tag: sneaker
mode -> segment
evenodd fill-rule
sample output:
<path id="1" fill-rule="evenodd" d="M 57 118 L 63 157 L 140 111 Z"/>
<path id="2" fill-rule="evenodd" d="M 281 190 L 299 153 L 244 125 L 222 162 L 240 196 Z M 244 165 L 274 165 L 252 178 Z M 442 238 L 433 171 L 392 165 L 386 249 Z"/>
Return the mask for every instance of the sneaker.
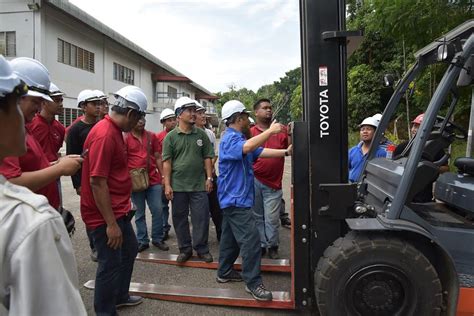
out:
<path id="1" fill-rule="evenodd" d="M 279 259 L 278 251 L 278 247 L 270 247 L 268 251 L 268 257 L 271 259 Z"/>
<path id="2" fill-rule="evenodd" d="M 204 262 L 209 263 L 213 262 L 213 258 L 211 254 L 210 253 L 207 253 L 203 254 L 198 254 L 198 257 L 204 261 Z"/>
<path id="3" fill-rule="evenodd" d="M 144 244 L 140 243 L 138 246 L 138 251 L 139 253 L 149 248 L 149 244 L 148 243 Z"/>
<path id="4" fill-rule="evenodd" d="M 226 276 L 221 277 L 217 276 L 216 281 L 219 283 L 235 282 L 239 282 L 243 281 L 241 274 L 241 273 L 238 272 L 234 270 L 230 270 L 232 271 Z"/>
<path id="5" fill-rule="evenodd" d="M 177 258 L 176 260 L 178 263 L 182 263 L 188 261 L 192 256 L 192 252 L 188 252 L 190 253 L 180 253 Z"/>
<path id="6" fill-rule="evenodd" d="M 164 242 L 158 242 L 152 241 L 152 244 L 156 247 L 163 251 L 167 251 L 169 250 L 169 246 L 163 241 Z"/>
<path id="7" fill-rule="evenodd" d="M 289 217 L 284 217 L 280 219 L 281 223 L 282 226 L 286 228 L 291 228 L 291 221 Z"/>
<path id="8" fill-rule="evenodd" d="M 261 301 L 271 301 L 273 297 L 272 294 L 272 292 L 267 290 L 264 286 L 265 285 L 261 284 L 259 285 L 253 289 L 249 289 L 247 285 L 245 288 L 246 292 L 250 293 L 253 297 L 255 299 Z"/>
<path id="9" fill-rule="evenodd" d="M 90 257 L 93 262 L 97 262 L 98 261 L 97 256 L 97 250 L 94 249 L 94 251 L 93 249 L 90 255 Z"/>
<path id="10" fill-rule="evenodd" d="M 143 302 L 143 298 L 140 296 L 129 296 L 128 300 L 127 301 L 116 304 L 116 308 L 118 308 L 128 306 L 133 306 L 141 304 Z"/>

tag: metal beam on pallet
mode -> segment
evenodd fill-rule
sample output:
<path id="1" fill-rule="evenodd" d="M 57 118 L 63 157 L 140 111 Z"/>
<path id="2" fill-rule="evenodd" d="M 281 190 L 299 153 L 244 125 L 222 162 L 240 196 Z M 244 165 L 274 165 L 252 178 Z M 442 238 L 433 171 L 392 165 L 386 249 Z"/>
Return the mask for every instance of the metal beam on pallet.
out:
<path id="1" fill-rule="evenodd" d="M 256 301 L 251 295 L 244 292 L 232 289 L 214 288 L 201 288 L 161 285 L 131 282 L 130 287 L 130 294 L 143 296 L 147 298 L 188 303 L 212 305 L 237 306 L 242 307 L 267 308 L 272 309 L 294 309 L 294 302 L 291 300 L 289 292 L 279 291 L 273 291 L 273 301 Z M 95 286 L 95 280 L 85 282 L 84 287 L 93 290 Z"/>
<path id="2" fill-rule="evenodd" d="M 174 265 L 184 267 L 200 268 L 209 269 L 217 269 L 218 265 L 218 261 L 214 261 L 210 263 L 203 262 L 202 260 L 194 256 L 189 260 L 183 263 L 179 263 L 176 261 L 177 255 L 173 254 L 169 254 L 149 252 L 142 252 L 137 255 L 136 260 L 141 261 L 162 264 Z M 269 259 L 261 258 L 261 271 L 268 272 L 272 272 L 291 273 L 290 259 Z M 234 269 L 241 270 L 242 261 L 239 257 L 234 264 Z"/>

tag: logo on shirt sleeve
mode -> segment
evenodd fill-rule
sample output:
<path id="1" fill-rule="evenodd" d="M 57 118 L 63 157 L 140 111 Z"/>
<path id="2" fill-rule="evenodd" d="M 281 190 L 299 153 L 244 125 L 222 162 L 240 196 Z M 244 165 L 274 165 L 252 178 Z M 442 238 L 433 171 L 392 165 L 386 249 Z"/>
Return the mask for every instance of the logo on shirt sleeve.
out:
<path id="1" fill-rule="evenodd" d="M 200 147 L 204 146 L 203 145 L 203 143 L 202 139 L 198 139 L 196 142 L 196 144 Z"/>

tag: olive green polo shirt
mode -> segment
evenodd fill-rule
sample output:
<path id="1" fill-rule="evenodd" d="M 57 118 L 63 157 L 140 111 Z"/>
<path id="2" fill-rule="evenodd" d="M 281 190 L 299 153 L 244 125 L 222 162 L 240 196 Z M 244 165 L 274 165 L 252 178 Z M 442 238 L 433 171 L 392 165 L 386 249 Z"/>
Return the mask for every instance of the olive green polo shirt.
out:
<path id="1" fill-rule="evenodd" d="M 205 131 L 193 126 L 192 132 L 186 133 L 180 130 L 178 125 L 174 130 L 170 131 L 164 139 L 162 157 L 162 161 L 171 160 L 172 165 L 171 184 L 173 191 L 180 192 L 194 192 L 205 191 L 205 184 L 206 178 L 204 162 L 204 158 L 214 158 L 212 146 Z"/>

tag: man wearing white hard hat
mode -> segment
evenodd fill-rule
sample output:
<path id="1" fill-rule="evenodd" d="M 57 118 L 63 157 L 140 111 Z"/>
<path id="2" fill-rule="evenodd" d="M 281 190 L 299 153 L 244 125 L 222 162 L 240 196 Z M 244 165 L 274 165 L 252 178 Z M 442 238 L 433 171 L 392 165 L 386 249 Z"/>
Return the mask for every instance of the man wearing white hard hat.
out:
<path id="1" fill-rule="evenodd" d="M 387 138 L 388 137 L 383 136 L 380 142 L 380 147 L 387 151 L 388 146 L 393 145 L 395 144 Z M 382 114 L 381 113 L 377 113 L 372 116 L 372 117 L 376 120 L 379 125 L 382 118 Z"/>
<path id="2" fill-rule="evenodd" d="M 165 192 L 166 197 L 172 201 L 172 212 L 173 224 L 177 239 L 180 253 L 176 262 L 184 262 L 190 259 L 194 249 L 200 259 L 206 262 L 212 262 L 213 258 L 209 251 L 208 239 L 209 223 L 209 207 L 207 194 L 213 190 L 212 165 L 213 152 L 211 144 L 205 132 L 195 126 L 196 116 L 196 106 L 195 101 L 187 97 L 180 97 L 175 104 L 175 112 L 178 119 L 178 126 L 167 135 L 164 141 L 162 154 Z M 191 212 L 192 232 L 191 236 L 188 217 Z"/>
<path id="3" fill-rule="evenodd" d="M 360 142 L 355 146 L 349 149 L 348 165 L 349 167 L 349 181 L 353 182 L 357 182 L 362 172 L 362 169 L 372 142 L 375 132 L 379 124 L 379 120 L 373 117 L 366 117 L 359 126 L 360 136 Z M 386 151 L 378 145 L 377 147 L 375 157 L 386 157 Z"/>
<path id="4" fill-rule="evenodd" d="M 99 90 L 93 90 L 93 91 L 100 100 L 100 112 L 99 119 L 103 119 L 108 113 L 109 109 L 109 105 L 107 96 L 103 91 Z"/>
<path id="5" fill-rule="evenodd" d="M 71 242 L 61 217 L 48 203 L 47 199 L 43 196 L 35 194 L 26 188 L 12 184 L 0 175 L 0 242 L 0 265 L 2 273 L 0 280 L 0 315 L 87 315 L 79 291 L 77 267 Z M 21 156 L 27 153 L 23 115 L 17 103 L 18 99 L 26 93 L 27 87 L 13 72 L 9 63 L 0 54 L 0 163 L 5 157 Z"/>
<path id="6" fill-rule="evenodd" d="M 34 192 L 45 196 L 53 208 L 59 209 L 60 203 L 60 197 L 58 187 L 56 182 L 59 177 L 65 175 L 72 175 L 80 168 L 82 160 L 78 155 L 72 155 L 63 157 L 53 164 L 51 164 L 44 152 L 43 148 L 38 142 L 27 126 L 25 126 L 26 132 L 26 143 L 28 149 L 24 156 L 16 157 L 8 157 L 4 159 L 0 166 L 0 173 L 11 182 L 15 184 L 27 187 Z M 39 61 L 29 58 L 21 57 L 11 60 L 11 66 L 14 72 L 21 80 L 25 82 L 29 89 L 28 93 L 20 98 L 19 104 L 23 114 L 26 124 L 32 121 L 35 115 L 40 109 L 43 100 L 51 102 L 53 101 L 49 95 L 49 88 L 51 83 L 48 70 Z"/>
<path id="7" fill-rule="evenodd" d="M 92 128 L 98 121 L 100 114 L 101 104 L 100 106 L 101 99 L 95 91 L 87 89 L 80 92 L 77 97 L 77 106 L 83 111 L 83 115 L 78 118 L 76 122 L 69 126 L 68 135 L 66 139 L 66 154 L 73 154 L 82 155 L 84 144 L 87 137 Z M 75 174 L 71 176 L 73 186 L 77 194 L 81 196 L 81 184 L 82 168 Z M 91 257 L 92 261 L 97 261 L 97 254 L 90 234 L 86 229 L 91 250 Z"/>
<path id="8" fill-rule="evenodd" d="M 176 127 L 177 122 L 175 113 L 172 109 L 166 108 L 161 112 L 160 117 L 160 121 L 163 126 L 163 130 L 156 135 L 158 139 L 160 146 L 160 152 L 162 152 L 162 148 L 164 139 L 168 133 Z M 163 189 L 162 196 L 163 220 L 163 224 L 164 234 L 163 241 L 166 241 L 169 237 L 169 233 L 171 226 L 169 223 L 169 201 L 166 197 Z M 157 165 L 159 171 L 163 178 L 163 163 Z M 164 190 L 164 185 L 162 187 Z"/>
<path id="9" fill-rule="evenodd" d="M 218 198 L 223 214 L 222 232 L 219 253 L 219 264 L 217 274 L 217 282 L 222 283 L 244 281 L 246 285 L 246 290 L 257 300 L 267 301 L 272 300 L 272 293 L 264 287 L 260 273 L 261 254 L 260 243 L 260 238 L 251 209 L 254 204 L 254 183 L 253 162 L 258 158 L 284 157 L 291 153 L 291 149 L 273 149 L 260 147 L 268 140 L 270 136 L 279 133 L 282 127 L 279 123 L 273 122 L 267 130 L 247 140 L 245 136 L 250 133 L 249 113 L 241 102 L 236 100 L 231 100 L 224 104 L 222 110 L 222 117 L 228 127 L 220 143 L 219 152 Z M 232 268 L 240 253 L 242 257 L 242 275 Z"/>
<path id="10" fill-rule="evenodd" d="M 133 86 L 126 86 L 115 93 L 116 102 L 112 107 L 109 115 L 95 125 L 88 135 L 84 144 L 84 159 L 81 184 L 81 215 L 86 227 L 90 232 L 98 258 L 98 264 L 95 282 L 94 308 L 97 315 L 116 315 L 116 307 L 135 305 L 142 303 L 142 297 L 129 295 L 129 287 L 135 259 L 137 254 L 138 244 L 131 222 L 133 214 L 130 201 L 132 184 L 128 169 L 128 164 L 125 145 L 122 132 L 129 132 L 145 114 L 147 103 L 146 96 L 140 88 Z"/>
<path id="11" fill-rule="evenodd" d="M 54 117 L 63 113 L 63 97 L 64 93 L 60 91 L 58 87 L 53 83 L 50 84 L 50 96 L 54 101 L 43 101 L 41 110 L 33 119 L 29 126 L 32 133 L 43 149 L 49 161 L 52 162 L 58 160 L 58 153 L 63 144 L 65 133 L 65 127 Z"/>

